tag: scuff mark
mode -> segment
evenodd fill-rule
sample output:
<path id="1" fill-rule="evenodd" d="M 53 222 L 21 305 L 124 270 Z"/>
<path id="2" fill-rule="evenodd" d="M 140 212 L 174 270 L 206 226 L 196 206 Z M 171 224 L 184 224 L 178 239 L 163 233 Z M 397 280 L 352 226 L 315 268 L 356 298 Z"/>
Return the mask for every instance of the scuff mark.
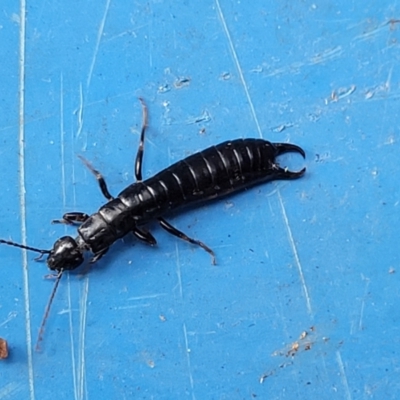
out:
<path id="1" fill-rule="evenodd" d="M 193 124 L 201 122 L 208 122 L 211 120 L 211 116 L 208 111 L 209 110 L 205 110 L 200 116 L 194 117 L 189 118 L 186 122 L 186 124 Z"/>
<path id="2" fill-rule="evenodd" d="M 177 89 L 181 89 L 182 88 L 190 85 L 191 79 L 187 77 L 183 77 L 176 79 L 174 83 L 174 87 Z"/>
<path id="3" fill-rule="evenodd" d="M 343 87 L 336 90 L 333 90 L 329 98 L 325 100 L 325 104 L 329 104 L 331 102 L 338 102 L 339 100 L 349 96 L 353 93 L 354 93 L 356 89 L 356 85 L 351 85 L 349 88 Z"/>
<path id="4" fill-rule="evenodd" d="M 271 131 L 278 133 L 280 133 L 284 131 L 285 129 L 293 127 L 295 125 L 292 123 L 286 123 L 279 125 L 275 127 L 271 128 Z"/>
<path id="5" fill-rule="evenodd" d="M 170 91 L 171 89 L 171 88 L 168 83 L 164 83 L 166 84 L 162 84 L 158 86 L 157 92 L 160 93 L 165 93 Z"/>
<path id="6" fill-rule="evenodd" d="M 315 334 L 316 330 L 314 326 L 312 326 L 307 330 L 305 330 L 300 334 L 298 339 L 281 349 L 274 351 L 272 354 L 273 357 L 279 356 L 280 357 L 291 358 L 291 361 L 286 361 L 280 364 L 276 367 L 269 370 L 261 375 L 259 382 L 261 384 L 269 377 L 278 373 L 278 371 L 294 364 L 294 358 L 299 352 L 303 351 L 307 351 L 311 350 L 313 346 L 317 341 L 316 335 Z M 326 343 L 330 339 L 323 337 L 319 342 Z"/>

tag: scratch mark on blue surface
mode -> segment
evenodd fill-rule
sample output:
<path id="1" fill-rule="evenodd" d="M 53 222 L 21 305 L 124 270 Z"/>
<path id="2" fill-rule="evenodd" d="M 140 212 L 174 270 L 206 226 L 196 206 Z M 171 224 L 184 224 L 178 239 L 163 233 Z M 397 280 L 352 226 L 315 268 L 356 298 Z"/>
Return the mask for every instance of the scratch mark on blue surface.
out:
<path id="1" fill-rule="evenodd" d="M 63 79 L 63 75 L 61 72 L 60 79 L 60 142 L 61 164 L 61 183 L 62 197 L 63 209 L 65 209 L 66 203 L 66 190 L 65 167 L 65 140 L 64 117 L 64 96 Z M 77 399 L 78 393 L 76 379 L 76 367 L 73 334 L 72 312 L 71 297 L 71 292 L 70 277 L 67 273 L 67 290 L 69 322 L 69 331 L 71 347 L 71 356 L 72 372 L 74 392 L 74 398 Z"/>
<path id="2" fill-rule="evenodd" d="M 290 73 L 291 74 L 296 73 L 302 68 L 307 66 L 311 66 L 325 63 L 341 57 L 343 53 L 343 49 L 340 45 L 335 47 L 331 48 L 316 54 L 312 56 L 308 59 L 304 61 L 296 61 L 284 66 L 275 69 L 266 73 L 266 76 L 269 77 Z M 263 72 L 264 67 L 258 67 L 251 72 Z"/>
<path id="3" fill-rule="evenodd" d="M 388 21 L 384 21 L 386 22 L 382 23 L 373 29 L 369 30 L 369 31 L 359 35 L 355 36 L 352 41 L 354 42 L 361 41 L 365 41 L 369 39 L 374 36 L 375 36 L 383 30 L 385 30 L 388 24 Z"/>
<path id="4" fill-rule="evenodd" d="M 72 313 L 71 290 L 70 280 L 70 276 L 71 275 L 67 274 L 67 297 L 68 301 L 69 323 L 70 340 L 71 348 L 71 359 L 72 373 L 74 392 L 74 398 L 78 400 L 77 372 L 76 368 L 75 351 L 73 329 Z"/>
<path id="5" fill-rule="evenodd" d="M 363 299 L 362 298 L 360 313 L 359 326 L 359 330 L 362 330 L 363 328 L 363 319 L 365 306 L 366 300 L 368 293 L 370 281 L 370 279 L 368 278 L 363 277 L 363 281 L 364 279 L 366 282 Z"/>
<path id="6" fill-rule="evenodd" d="M 181 272 L 180 261 L 178 244 L 176 243 L 175 242 L 176 252 L 176 260 L 177 266 L 176 270 L 178 282 L 179 293 L 181 298 L 183 298 L 183 293 L 181 276 Z"/>
<path id="7" fill-rule="evenodd" d="M 323 51 L 311 57 L 310 61 L 307 63 L 310 65 L 314 65 L 318 64 L 325 63 L 328 61 L 331 61 L 338 58 L 343 54 L 343 50 L 342 46 L 337 46 Z"/>
<path id="8" fill-rule="evenodd" d="M 73 162 L 71 162 L 71 167 L 72 169 L 71 174 L 72 178 L 72 182 L 74 182 L 76 181 L 75 166 L 76 155 L 75 148 L 74 144 L 75 144 L 74 140 L 74 136 L 72 130 L 71 133 L 71 140 L 72 146 L 71 153 L 71 157 L 73 160 Z M 74 207 L 76 204 L 76 185 L 72 185 L 72 195 Z"/>
<path id="9" fill-rule="evenodd" d="M 341 356 L 340 351 L 337 351 L 336 354 L 337 363 L 338 363 L 343 386 L 344 386 L 346 397 L 347 400 L 351 400 L 352 399 L 350 390 L 348 384 L 347 378 L 343 362 Z"/>
<path id="10" fill-rule="evenodd" d="M 391 85 L 392 76 L 393 70 L 393 64 L 390 68 L 387 79 L 385 83 L 385 89 L 388 93 L 390 91 Z"/>
<path id="11" fill-rule="evenodd" d="M 5 325 L 9 322 L 15 318 L 16 318 L 17 314 L 18 313 L 14 311 L 9 313 L 7 318 L 1 323 L 0 322 L 0 327 L 4 326 Z"/>
<path id="12" fill-rule="evenodd" d="M 78 116 L 78 128 L 76 136 L 78 137 L 81 135 L 83 127 L 84 117 L 83 113 L 84 107 L 84 99 L 83 92 L 82 83 L 80 83 L 79 88 L 79 99 L 80 101 L 78 110 L 76 110 L 76 112 Z"/>
<path id="13" fill-rule="evenodd" d="M 103 17 L 100 23 L 98 31 L 96 43 L 93 56 L 88 75 L 87 84 L 87 89 L 90 85 L 91 80 L 93 72 L 93 71 L 97 56 L 101 39 L 101 38 L 103 34 L 105 23 L 109 9 L 111 0 L 107 0 L 107 1 Z"/>
<path id="14" fill-rule="evenodd" d="M 83 292 L 81 296 L 80 303 L 80 318 L 79 343 L 78 366 L 78 399 L 84 399 L 84 389 L 86 389 L 86 375 L 85 352 L 85 344 L 86 326 L 87 310 L 87 306 L 89 287 L 89 277 L 86 275 L 83 284 Z"/>
<path id="15" fill-rule="evenodd" d="M 195 400 L 194 389 L 194 385 L 193 376 L 191 370 L 190 353 L 190 349 L 188 343 L 188 338 L 187 331 L 185 323 L 183 323 L 183 330 L 185 343 L 185 347 L 187 364 L 188 371 L 190 384 L 192 392 L 192 400 Z"/>
<path id="16" fill-rule="evenodd" d="M 220 6 L 219 0 L 215 0 L 216 5 L 217 9 L 225 34 L 227 38 L 236 67 L 247 98 L 248 102 L 250 106 L 251 112 L 257 128 L 258 133 L 261 139 L 263 137 L 261 129 L 255 110 L 252 100 L 249 93 L 248 87 L 244 78 L 243 72 L 232 40 L 230 33 L 228 29 L 224 15 Z"/>
<path id="17" fill-rule="evenodd" d="M 149 303 L 143 303 L 145 304 L 136 305 L 126 306 L 121 306 L 113 308 L 116 310 L 122 310 L 135 309 L 140 308 L 149 307 L 152 305 Z"/>
<path id="18" fill-rule="evenodd" d="M 10 399 L 17 393 L 21 391 L 23 387 L 21 383 L 14 382 L 10 382 L 5 385 L 6 386 L 0 387 L 0 399 L 6 398 L 10 398 Z"/>
<path id="19" fill-rule="evenodd" d="M 133 301 L 141 300 L 145 299 L 149 299 L 162 297 L 167 295 L 167 293 L 155 293 L 155 294 L 139 296 L 137 297 L 132 297 L 128 298 L 128 300 Z"/>
<path id="20" fill-rule="evenodd" d="M 283 202 L 280 192 L 278 190 L 278 196 L 281 207 L 283 218 L 288 232 L 289 240 L 295 258 L 296 264 L 300 277 L 300 279 L 306 300 L 307 309 L 309 314 L 312 315 L 312 311 L 311 302 L 307 285 L 304 276 L 302 267 L 292 233 Z"/>
<path id="21" fill-rule="evenodd" d="M 65 144 L 64 131 L 64 100 L 63 79 L 63 75 L 61 72 L 60 81 L 60 133 L 61 167 L 61 178 L 62 194 L 63 208 L 66 204 L 66 195 L 65 174 L 65 155 L 64 148 Z"/>
<path id="22" fill-rule="evenodd" d="M 19 123 L 19 137 L 18 141 L 19 153 L 19 195 L 21 219 L 21 232 L 22 244 L 26 246 L 26 200 L 25 195 L 26 191 L 25 182 L 25 122 L 24 118 L 25 110 L 25 56 L 26 34 L 26 4 L 25 0 L 21 0 L 20 4 L 19 57 Z M 32 349 L 31 324 L 30 302 L 29 283 L 28 269 L 27 251 L 22 248 L 23 285 L 25 312 L 25 327 L 26 335 L 27 355 L 28 371 L 29 393 L 31 399 L 35 399 L 34 382 L 34 374 L 33 370 Z"/>
<path id="23" fill-rule="evenodd" d="M 149 67 L 152 68 L 153 66 L 153 42 L 156 42 L 152 39 L 153 37 L 153 27 L 152 22 L 153 24 L 153 19 L 150 19 L 150 23 L 148 25 L 148 36 L 149 62 Z"/>

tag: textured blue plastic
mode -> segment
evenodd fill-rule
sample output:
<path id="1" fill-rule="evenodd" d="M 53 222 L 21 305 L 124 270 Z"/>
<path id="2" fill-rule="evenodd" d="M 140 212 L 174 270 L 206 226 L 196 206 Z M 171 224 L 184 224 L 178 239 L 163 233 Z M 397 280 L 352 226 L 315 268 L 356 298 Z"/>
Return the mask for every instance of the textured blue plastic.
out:
<path id="1" fill-rule="evenodd" d="M 59 236 L 76 234 L 76 228 L 50 223 L 67 211 L 95 212 L 104 201 L 93 176 L 76 157 L 81 154 L 105 175 L 111 193 L 116 194 L 133 181 L 133 166 L 140 132 L 141 108 L 137 97 L 144 97 L 150 112 L 144 159 L 144 176 L 150 176 L 175 161 L 221 141 L 241 137 L 261 137 L 277 142 L 291 141 L 306 149 L 306 162 L 296 155 L 281 157 L 281 163 L 295 170 L 307 166 L 305 178 L 291 182 L 274 182 L 169 217 L 171 223 L 215 249 L 218 265 L 211 265 L 209 254 L 169 235 L 155 224 L 148 227 L 159 242 L 154 249 L 130 237 L 120 242 L 86 274 L 65 274 L 59 286 L 38 352 L 34 351 L 42 316 L 53 286 L 45 262 L 35 262 L 37 254 L 1 245 L 0 336 L 9 342 L 10 357 L 0 361 L 0 399 L 9 399 L 249 399 L 397 399 L 400 390 L 399 239 L 399 133 L 398 116 L 400 92 L 399 3 L 385 0 L 372 4 L 340 0 L 334 2 L 198 1 L 67 1 L 25 2 L 3 4 L 0 19 L 0 184 L 1 190 L 0 237 L 48 250 Z"/>

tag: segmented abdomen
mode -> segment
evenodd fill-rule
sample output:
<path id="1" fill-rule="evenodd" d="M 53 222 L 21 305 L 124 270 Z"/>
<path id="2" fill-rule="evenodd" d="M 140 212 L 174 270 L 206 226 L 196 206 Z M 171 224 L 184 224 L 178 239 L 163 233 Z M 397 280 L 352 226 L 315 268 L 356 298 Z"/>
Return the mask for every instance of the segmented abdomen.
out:
<path id="1" fill-rule="evenodd" d="M 274 175 L 274 163 L 277 149 L 269 142 L 261 139 L 239 139 L 222 143 L 192 155 L 172 165 L 145 181 L 131 185 L 118 196 L 124 203 L 130 205 L 139 219 L 147 220 L 163 214 L 169 210 L 195 202 L 224 195 L 254 184 L 272 179 Z"/>

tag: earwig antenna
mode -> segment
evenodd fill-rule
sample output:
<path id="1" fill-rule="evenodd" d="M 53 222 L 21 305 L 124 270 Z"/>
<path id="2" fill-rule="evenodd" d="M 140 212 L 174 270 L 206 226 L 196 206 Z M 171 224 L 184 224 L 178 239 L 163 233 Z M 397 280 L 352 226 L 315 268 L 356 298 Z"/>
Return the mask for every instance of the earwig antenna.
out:
<path id="1" fill-rule="evenodd" d="M 148 125 L 148 111 L 145 103 L 143 99 L 139 97 L 139 101 L 141 102 L 142 108 L 142 124 L 140 138 L 139 146 L 136 159 L 135 162 L 135 176 L 138 182 L 142 180 L 142 173 L 141 169 L 143 157 L 144 147 L 144 137 L 146 129 Z"/>
<path id="2" fill-rule="evenodd" d="M 8 241 L 0 239 L 0 244 L 4 244 L 9 245 L 20 248 L 28 250 L 37 252 L 43 254 L 49 254 L 52 252 L 49 250 L 45 250 L 39 249 L 32 247 L 24 245 L 19 244 L 11 241 Z"/>
<path id="3" fill-rule="evenodd" d="M 55 277 L 56 280 L 47 305 L 45 311 L 41 324 L 39 331 L 38 338 L 36 344 L 35 350 L 38 351 L 40 350 L 40 342 L 42 341 L 44 332 L 45 325 L 47 320 L 54 297 L 64 270 L 62 268 Z"/>

